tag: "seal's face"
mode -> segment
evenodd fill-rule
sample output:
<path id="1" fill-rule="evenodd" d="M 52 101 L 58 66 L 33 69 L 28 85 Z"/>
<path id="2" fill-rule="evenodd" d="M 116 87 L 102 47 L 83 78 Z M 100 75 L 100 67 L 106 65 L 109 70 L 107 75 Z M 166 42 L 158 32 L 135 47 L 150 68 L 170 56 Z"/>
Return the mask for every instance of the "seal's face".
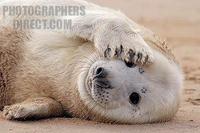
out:
<path id="1" fill-rule="evenodd" d="M 92 64 L 87 72 L 86 71 L 79 76 L 79 91 L 82 99 L 94 112 L 115 122 L 128 123 L 142 123 L 160 121 L 165 121 L 169 119 L 174 115 L 177 110 L 179 101 L 179 89 L 180 87 L 178 81 L 176 82 L 174 75 L 170 75 L 170 67 L 168 71 L 161 65 L 159 69 L 155 65 L 148 68 L 144 68 L 118 60 L 99 60 Z"/>
<path id="2" fill-rule="evenodd" d="M 137 84 L 139 83 L 134 83 L 134 77 L 137 76 L 138 78 L 137 80 L 142 78 L 141 74 L 145 71 L 141 68 L 139 70 L 137 67 L 133 65 L 127 67 L 126 64 L 121 61 L 99 61 L 94 64 L 93 65 L 89 71 L 89 73 L 86 80 L 87 90 L 89 94 L 96 103 L 103 107 L 107 109 L 116 109 L 122 106 L 122 105 L 131 106 L 129 107 L 135 106 L 134 110 L 138 109 L 137 108 L 137 105 L 141 102 L 141 98 L 140 91 L 141 91 L 146 94 L 146 91 L 145 86 L 141 86 Z M 141 87 L 141 90 L 137 89 Z"/>

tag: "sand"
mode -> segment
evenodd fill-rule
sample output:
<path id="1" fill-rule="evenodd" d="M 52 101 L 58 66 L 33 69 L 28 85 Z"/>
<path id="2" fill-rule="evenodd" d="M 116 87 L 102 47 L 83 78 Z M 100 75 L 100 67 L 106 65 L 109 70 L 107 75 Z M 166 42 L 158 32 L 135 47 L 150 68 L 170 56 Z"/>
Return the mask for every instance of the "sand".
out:
<path id="1" fill-rule="evenodd" d="M 181 65 L 185 74 L 185 79 L 183 95 L 181 106 L 177 114 L 173 120 L 165 123 L 150 124 L 138 125 L 114 125 L 104 124 L 88 121 L 83 121 L 78 119 L 60 118 L 56 118 L 37 121 L 20 122 L 14 121 L 16 122 L 7 121 L 0 117 L 0 133 L 8 133 L 6 132 L 15 133 L 65 133 L 69 132 L 86 133 L 94 132 L 96 133 L 100 132 L 102 133 L 107 132 L 112 133 L 122 132 L 120 133 L 133 132 L 133 133 L 146 132 L 153 133 L 158 132 L 169 133 L 173 132 L 180 133 L 200 133 L 200 1 L 198 0 L 89 0 L 102 5 L 111 7 L 124 12 L 131 18 L 137 22 L 140 23 L 149 28 L 167 40 L 169 45 L 173 48 L 173 50 Z"/>

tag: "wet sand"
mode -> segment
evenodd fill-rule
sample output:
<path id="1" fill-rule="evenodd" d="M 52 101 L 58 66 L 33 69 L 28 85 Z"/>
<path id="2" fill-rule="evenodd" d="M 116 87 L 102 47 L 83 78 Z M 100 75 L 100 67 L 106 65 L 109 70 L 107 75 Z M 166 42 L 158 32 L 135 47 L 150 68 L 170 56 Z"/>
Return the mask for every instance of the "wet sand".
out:
<path id="1" fill-rule="evenodd" d="M 144 132 L 153 133 L 158 132 L 169 133 L 174 132 L 179 133 L 200 133 L 200 5 L 200 0 L 89 0 L 96 3 L 122 11 L 135 21 L 147 27 L 167 40 L 169 46 L 171 46 L 182 67 L 185 74 L 185 81 L 182 101 L 181 106 L 177 114 L 173 120 L 165 123 L 150 124 L 138 125 L 114 125 L 104 124 L 88 121 L 83 121 L 78 119 L 58 118 L 42 120 L 38 121 L 20 122 L 13 122 L 5 120 L 0 117 L 0 133 L 8 133 L 6 132 L 14 133 L 65 133 L 69 132 L 84 133 L 88 133 L 93 132 L 98 133 L 102 133 L 106 132 L 111 133 L 116 133 L 117 132 L 122 133 L 131 132 L 135 133 Z"/>

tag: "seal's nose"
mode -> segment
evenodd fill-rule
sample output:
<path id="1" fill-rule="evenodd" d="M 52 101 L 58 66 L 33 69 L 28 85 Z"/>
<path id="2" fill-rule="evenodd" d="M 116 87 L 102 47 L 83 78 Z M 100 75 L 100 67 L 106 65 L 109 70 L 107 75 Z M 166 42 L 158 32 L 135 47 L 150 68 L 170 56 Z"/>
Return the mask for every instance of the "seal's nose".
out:
<path id="1" fill-rule="evenodd" d="M 98 67 L 95 71 L 95 77 L 98 78 L 105 78 L 106 76 L 106 72 L 104 68 L 100 67 Z"/>
<path id="2" fill-rule="evenodd" d="M 135 92 L 133 92 L 129 97 L 131 105 L 132 104 L 137 105 L 140 101 L 141 98 L 139 94 Z"/>
<path id="3" fill-rule="evenodd" d="M 107 75 L 107 73 L 103 67 L 99 67 L 95 69 L 94 76 L 93 80 L 94 80 L 95 85 L 99 86 L 98 87 L 106 89 L 111 88 L 111 87 L 110 83 L 106 77 Z"/>
<path id="4" fill-rule="evenodd" d="M 104 68 L 100 67 L 96 69 L 96 75 L 102 74 L 103 70 L 103 69 Z"/>

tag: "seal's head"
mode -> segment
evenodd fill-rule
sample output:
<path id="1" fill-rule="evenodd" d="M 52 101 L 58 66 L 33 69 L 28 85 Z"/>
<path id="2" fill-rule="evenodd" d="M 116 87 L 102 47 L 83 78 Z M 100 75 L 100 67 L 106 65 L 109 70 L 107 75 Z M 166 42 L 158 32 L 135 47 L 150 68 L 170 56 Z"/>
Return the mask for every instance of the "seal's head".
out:
<path id="1" fill-rule="evenodd" d="M 155 63 L 149 66 L 143 67 L 137 66 L 133 64 L 127 63 L 120 60 L 108 60 L 99 58 L 94 59 L 95 61 L 86 69 L 79 74 L 79 80 L 78 87 L 81 98 L 83 101 L 94 113 L 99 115 L 98 120 L 102 117 L 114 122 L 127 123 L 138 123 L 157 122 L 166 121 L 173 117 L 177 111 L 179 103 L 180 97 L 180 90 L 182 82 L 181 73 L 178 67 L 173 63 L 172 63 L 160 54 L 156 53 L 156 59 Z"/>

